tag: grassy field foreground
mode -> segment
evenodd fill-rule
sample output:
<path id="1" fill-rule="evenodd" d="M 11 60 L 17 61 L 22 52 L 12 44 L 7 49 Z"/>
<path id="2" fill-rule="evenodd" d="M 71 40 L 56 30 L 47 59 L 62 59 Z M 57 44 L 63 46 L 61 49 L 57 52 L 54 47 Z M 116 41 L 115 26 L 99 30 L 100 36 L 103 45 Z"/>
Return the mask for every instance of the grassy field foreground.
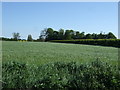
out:
<path id="1" fill-rule="evenodd" d="M 120 83 L 118 64 L 118 48 L 108 47 L 97 46 L 87 45 L 67 44 L 56 43 L 40 42 L 5 42 L 5 40 L 2 44 L 3 46 L 2 51 L 3 53 L 2 60 L 3 63 L 2 68 L 3 77 L 2 81 L 3 85 L 3 89 L 9 88 L 20 89 L 24 90 L 22 89 L 28 88 L 33 89 L 37 88 L 44 89 L 63 89 L 67 90 L 75 88 L 76 89 L 82 89 L 88 90 L 86 89 L 98 90 L 102 89 L 109 90 L 119 90 L 120 88 Z"/>
<path id="2" fill-rule="evenodd" d="M 59 61 L 65 61 L 67 62 L 74 61 L 82 63 L 86 63 L 98 59 L 104 61 L 102 62 L 106 61 L 113 64 L 117 64 L 118 62 L 118 48 L 108 47 L 97 46 L 87 45 L 69 44 L 57 43 L 39 42 L 11 42 L 7 41 L 9 42 L 3 42 L 2 45 L 3 57 L 3 62 L 13 61 L 24 62 L 30 64 L 35 64 L 35 65 L 39 64 L 43 64 Z"/>

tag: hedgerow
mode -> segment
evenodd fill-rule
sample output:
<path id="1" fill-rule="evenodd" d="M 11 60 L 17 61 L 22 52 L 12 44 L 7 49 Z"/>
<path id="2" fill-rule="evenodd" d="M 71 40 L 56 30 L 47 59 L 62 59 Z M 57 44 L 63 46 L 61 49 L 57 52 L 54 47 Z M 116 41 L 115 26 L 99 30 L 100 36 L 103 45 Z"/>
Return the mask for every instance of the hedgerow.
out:
<path id="1" fill-rule="evenodd" d="M 18 62 L 13 62 L 3 63 L 2 67 L 3 79 L 3 90 L 6 90 L 7 88 L 22 89 L 22 90 L 25 89 L 67 89 L 65 90 L 74 89 L 82 89 L 89 90 L 87 89 L 94 90 L 119 90 L 120 88 L 120 83 L 119 72 L 120 68 L 117 67 L 104 62 L 102 62 L 97 59 L 97 60 L 87 64 L 79 64 L 75 62 L 56 62 L 43 65 L 39 66 L 31 66 L 31 67 L 26 64 Z"/>
<path id="2" fill-rule="evenodd" d="M 82 44 L 95 45 L 108 46 L 116 47 L 120 47 L 120 39 L 80 39 L 76 40 L 53 40 L 49 41 L 52 42 L 65 43 L 69 43 Z"/>

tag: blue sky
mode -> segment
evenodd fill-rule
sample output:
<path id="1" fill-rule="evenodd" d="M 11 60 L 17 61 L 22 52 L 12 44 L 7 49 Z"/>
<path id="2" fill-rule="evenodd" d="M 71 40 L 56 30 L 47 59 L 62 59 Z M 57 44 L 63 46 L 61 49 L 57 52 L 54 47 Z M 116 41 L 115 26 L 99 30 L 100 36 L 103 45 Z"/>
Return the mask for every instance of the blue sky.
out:
<path id="1" fill-rule="evenodd" d="M 41 33 L 39 32 L 45 28 L 49 28 L 50 27 L 54 29 L 55 30 L 59 30 L 60 28 L 67 29 L 71 29 L 82 32 L 83 31 L 86 33 L 99 33 L 102 31 L 106 33 L 111 32 L 113 32 L 117 37 L 118 35 L 118 3 L 116 2 L 72 2 L 7 2 L 5 3 L 6 2 L 2 3 L 2 16 L 3 32 L 3 36 L 8 37 L 12 37 L 12 33 L 15 32 L 19 32 L 21 37 L 26 39 L 29 33 L 30 34 L 31 34 L 34 39 L 37 39 Z"/>

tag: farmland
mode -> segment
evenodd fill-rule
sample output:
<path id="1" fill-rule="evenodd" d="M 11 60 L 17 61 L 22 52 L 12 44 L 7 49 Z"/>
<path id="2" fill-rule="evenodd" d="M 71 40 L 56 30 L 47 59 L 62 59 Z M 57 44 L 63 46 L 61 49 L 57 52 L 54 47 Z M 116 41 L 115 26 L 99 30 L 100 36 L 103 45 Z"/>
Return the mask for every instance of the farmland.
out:
<path id="1" fill-rule="evenodd" d="M 44 42 L 23 42 L 7 41 L 3 41 L 2 46 L 2 53 L 3 53 L 2 57 L 3 69 L 3 87 L 6 88 L 52 88 L 57 89 L 55 88 L 66 89 L 74 88 L 79 89 L 92 89 L 90 88 L 97 89 L 97 88 L 104 89 L 116 89 L 116 90 L 120 88 L 119 76 L 118 72 L 118 68 L 116 67 L 118 62 L 118 48 L 112 47 L 95 46 L 91 45 L 73 44 L 56 43 Z"/>
<path id="2" fill-rule="evenodd" d="M 82 63 L 91 62 L 89 61 L 96 60 L 97 58 L 103 61 L 106 61 L 110 63 L 116 64 L 118 60 L 118 48 L 108 47 L 97 46 L 87 45 L 68 44 L 51 43 L 45 42 L 40 42 L 42 43 L 36 42 L 11 42 L 7 41 L 9 42 L 3 42 L 3 62 L 13 61 L 24 62 L 30 64 L 43 64 L 51 62 L 60 61 L 65 61 L 67 62 L 72 61 L 76 61 Z"/>

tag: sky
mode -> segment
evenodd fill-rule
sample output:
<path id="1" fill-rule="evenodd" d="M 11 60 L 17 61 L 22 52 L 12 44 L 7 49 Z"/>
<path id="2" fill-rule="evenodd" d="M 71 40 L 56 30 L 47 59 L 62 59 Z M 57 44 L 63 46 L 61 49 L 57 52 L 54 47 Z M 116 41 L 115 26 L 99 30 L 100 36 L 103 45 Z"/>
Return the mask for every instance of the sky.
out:
<path id="1" fill-rule="evenodd" d="M 61 28 L 65 29 L 63 30 L 71 29 L 73 30 L 82 32 L 83 31 L 86 33 L 84 34 L 91 33 L 100 33 L 101 31 L 104 33 L 113 32 L 117 37 L 118 35 L 118 3 L 116 2 L 3 2 L 2 5 L 2 36 L 10 38 L 12 38 L 12 33 L 15 32 L 19 32 L 21 37 L 21 39 L 27 39 L 28 34 L 31 34 L 34 39 L 40 38 L 39 37 L 41 30 L 44 30 L 44 28 L 53 28 L 54 30 L 58 30 Z"/>

